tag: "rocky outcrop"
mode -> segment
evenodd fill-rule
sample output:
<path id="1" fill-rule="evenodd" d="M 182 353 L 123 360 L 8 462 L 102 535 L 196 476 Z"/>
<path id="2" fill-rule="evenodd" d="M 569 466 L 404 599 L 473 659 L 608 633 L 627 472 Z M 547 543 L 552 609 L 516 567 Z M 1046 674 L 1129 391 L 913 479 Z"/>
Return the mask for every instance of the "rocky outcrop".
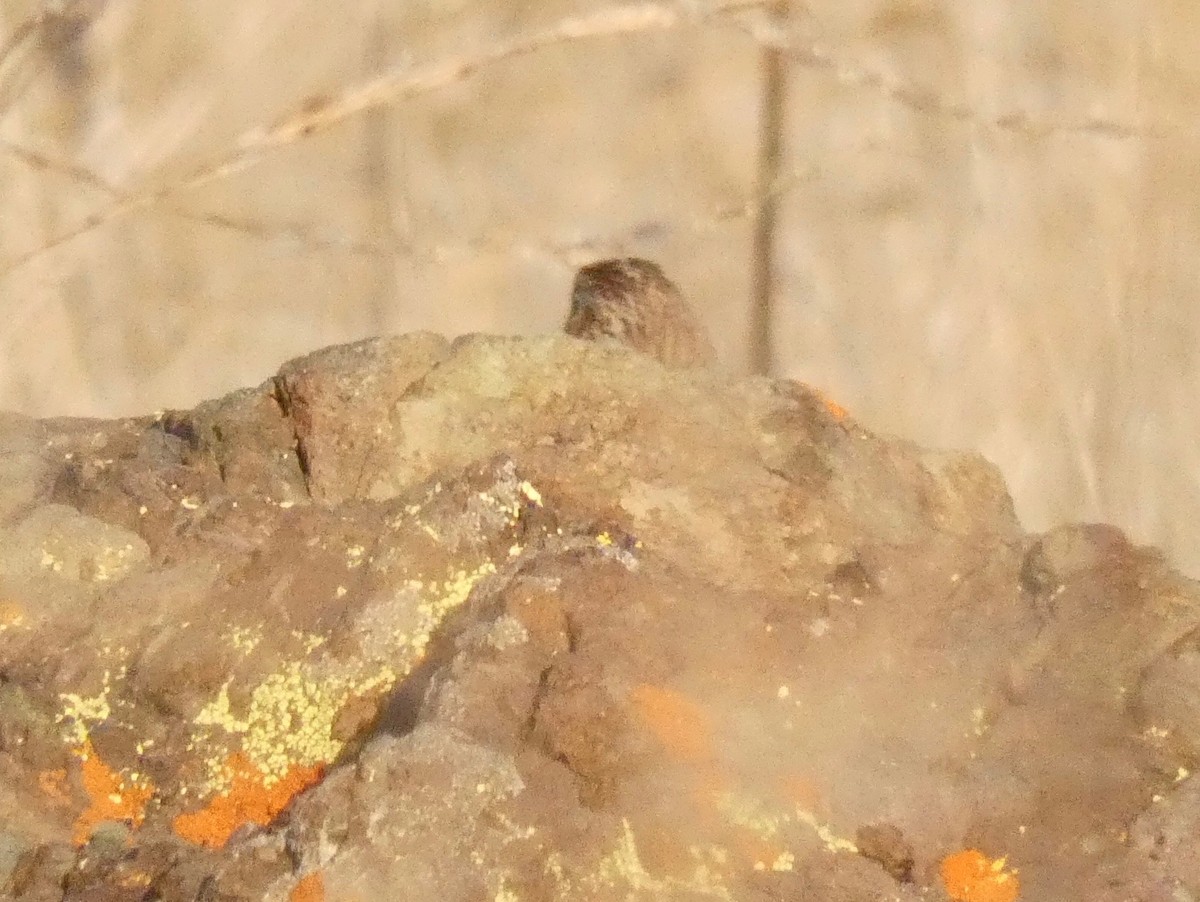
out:
<path id="1" fill-rule="evenodd" d="M 935 452 L 872 435 L 805 385 L 668 370 L 619 346 L 546 339 L 412 335 L 328 349 L 288 364 L 268 383 L 186 411 L 121 421 L 0 419 L 0 884 L 12 899 L 188 900 L 921 899 L 1174 899 L 1200 897 L 1200 863 L 1190 841 L 1200 810 L 1189 771 L 1199 752 L 1198 588 L 1108 526 L 1067 526 L 1041 537 L 1023 534 L 997 471 L 976 455 Z"/>

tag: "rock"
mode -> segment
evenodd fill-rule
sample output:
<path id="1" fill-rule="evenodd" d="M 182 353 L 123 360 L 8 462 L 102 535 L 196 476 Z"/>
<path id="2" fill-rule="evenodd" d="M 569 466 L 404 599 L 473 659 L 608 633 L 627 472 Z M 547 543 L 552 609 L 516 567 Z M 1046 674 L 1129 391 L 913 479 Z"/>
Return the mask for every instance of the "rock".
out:
<path id="1" fill-rule="evenodd" d="M 112 422 L 0 418 L 0 879 L 16 898 L 97 899 L 560 899 L 1001 898 L 1117 900 L 1200 886 L 1200 866 L 1185 841 L 1200 814 L 1189 774 L 1198 753 L 1197 587 L 1107 526 L 1066 526 L 1038 538 L 1023 534 L 997 471 L 977 455 L 933 451 L 873 435 L 802 384 L 670 370 L 609 342 L 416 335 L 326 349 L 286 365 L 272 381 L 187 410 Z"/>
<path id="2" fill-rule="evenodd" d="M 387 457 L 383 450 L 393 445 L 402 426 L 394 411 L 400 398 L 448 354 L 449 345 L 442 336 L 423 333 L 393 338 L 376 338 L 315 353 L 286 364 L 275 381 L 276 394 L 294 430 L 296 447 L 312 497 L 320 501 L 335 502 L 353 498 L 389 497 L 393 492 L 386 474 L 378 471 L 379 462 Z"/>
<path id="3" fill-rule="evenodd" d="M 0 523 L 9 522 L 29 510 L 48 490 L 54 466 L 42 453 L 42 425 L 36 421 L 14 414 L 0 412 L 0 475 Z"/>
<path id="4" fill-rule="evenodd" d="M 0 577 L 10 581 L 32 581 L 45 578 L 77 583 L 101 583 L 121 580 L 147 560 L 149 553 L 147 543 L 137 534 L 81 513 L 73 507 L 57 504 L 48 504 L 37 508 L 4 532 L 6 540 L 0 548 Z"/>

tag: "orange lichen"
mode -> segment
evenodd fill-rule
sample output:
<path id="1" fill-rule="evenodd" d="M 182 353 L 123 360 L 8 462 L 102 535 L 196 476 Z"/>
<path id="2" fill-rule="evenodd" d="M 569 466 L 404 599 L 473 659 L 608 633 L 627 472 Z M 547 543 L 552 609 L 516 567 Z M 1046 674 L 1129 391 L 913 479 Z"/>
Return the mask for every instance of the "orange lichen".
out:
<path id="1" fill-rule="evenodd" d="M 849 415 L 848 411 L 839 404 L 828 397 L 821 391 L 810 385 L 805 384 L 806 388 L 818 397 L 828 413 L 836 420 L 840 422 L 846 419 Z"/>
<path id="2" fill-rule="evenodd" d="M 1006 858 L 992 860 L 976 849 L 967 849 L 946 857 L 942 860 L 940 869 L 943 883 L 949 897 L 957 902 L 1013 902 L 1019 897 L 1019 882 L 1015 871 L 1006 870 Z"/>
<path id="3" fill-rule="evenodd" d="M 105 820 L 123 820 L 136 829 L 144 821 L 146 803 L 153 797 L 154 789 L 150 783 L 126 782 L 119 773 L 111 769 L 98 755 L 89 740 L 75 752 L 80 760 L 82 785 L 89 799 L 89 805 L 79 816 L 74 824 L 73 841 L 78 845 L 83 845 L 88 841 L 96 825 Z"/>
<path id="4" fill-rule="evenodd" d="M 288 897 L 288 902 L 324 902 L 325 898 L 323 879 L 320 871 L 316 871 L 306 875 L 293 887 Z"/>
<path id="5" fill-rule="evenodd" d="M 678 691 L 660 686 L 641 684 L 632 690 L 630 698 L 641 721 L 676 759 L 691 763 L 710 762 L 713 757 L 713 731 L 709 716 L 699 705 Z"/>
<path id="6" fill-rule="evenodd" d="M 840 422 L 846 419 L 849 415 L 848 411 L 838 403 L 822 395 L 822 400 L 827 411 L 834 419 Z"/>
<path id="7" fill-rule="evenodd" d="M 240 751 L 230 755 L 225 764 L 230 776 L 229 790 L 216 796 L 201 810 L 178 815 L 173 822 L 173 831 L 185 840 L 212 848 L 222 848 L 233 833 L 245 824 L 269 825 L 299 792 L 320 781 L 324 774 L 323 765 L 307 766 L 293 765 L 281 778 L 272 781 Z"/>

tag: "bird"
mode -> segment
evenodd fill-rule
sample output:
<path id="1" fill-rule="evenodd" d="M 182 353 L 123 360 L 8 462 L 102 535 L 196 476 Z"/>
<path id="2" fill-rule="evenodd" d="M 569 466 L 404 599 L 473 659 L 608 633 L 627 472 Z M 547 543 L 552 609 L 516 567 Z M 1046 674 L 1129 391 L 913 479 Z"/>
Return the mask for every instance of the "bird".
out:
<path id="1" fill-rule="evenodd" d="M 577 271 L 572 288 L 569 312 L 563 327 L 566 334 L 588 340 L 611 338 L 656 359 L 666 367 L 678 369 L 710 367 L 716 360 L 715 352 L 702 323 L 692 310 L 678 286 L 668 278 L 658 264 L 644 258 L 626 257 L 605 259 L 583 266 Z"/>

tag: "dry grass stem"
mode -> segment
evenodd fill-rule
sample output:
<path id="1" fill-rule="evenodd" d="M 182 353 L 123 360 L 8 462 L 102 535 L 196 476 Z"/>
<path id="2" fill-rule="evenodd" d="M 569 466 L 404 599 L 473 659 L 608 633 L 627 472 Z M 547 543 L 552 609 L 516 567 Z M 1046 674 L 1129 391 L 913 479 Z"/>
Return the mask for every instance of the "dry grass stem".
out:
<path id="1" fill-rule="evenodd" d="M 779 23 L 769 18 L 745 18 L 732 25 L 745 33 L 758 44 L 776 48 L 786 54 L 794 65 L 828 72 L 840 83 L 849 87 L 866 88 L 915 111 L 964 122 L 993 131 L 1016 133 L 1033 138 L 1065 134 L 1081 134 L 1112 139 L 1128 140 L 1141 137 L 1145 129 L 1119 120 L 1096 116 L 1073 120 L 1057 115 L 1052 118 L 1038 119 L 1021 110 L 991 117 L 983 116 L 968 103 L 950 100 L 927 88 L 903 82 L 888 73 L 871 70 L 840 58 L 816 44 L 806 42 L 803 46 Z M 1181 123 L 1179 127 L 1190 128 L 1190 124 Z"/>
<path id="2" fill-rule="evenodd" d="M 272 127 L 254 129 L 244 134 L 233 149 L 215 162 L 204 164 L 180 181 L 149 191 L 125 196 L 108 207 L 84 218 L 81 223 L 0 267 L 0 277 L 4 277 L 39 259 L 42 255 L 115 220 L 159 204 L 173 196 L 228 177 L 253 166 L 269 152 L 328 129 L 362 112 L 424 94 L 463 80 L 486 66 L 533 53 L 548 46 L 586 39 L 668 29 L 736 11 L 767 5 L 773 0 L 719 0 L 710 6 L 691 10 L 686 7 L 647 3 L 605 8 L 591 14 L 563 19 L 549 28 L 466 55 L 457 56 L 425 66 L 389 73 L 331 99 L 314 98 Z"/>
<path id="3" fill-rule="evenodd" d="M 770 45 L 762 45 L 759 123 L 759 149 L 757 169 L 757 195 L 760 199 L 753 232 L 751 256 L 751 303 L 748 347 L 750 372 L 769 376 L 773 370 L 772 323 L 772 305 L 775 282 L 774 249 L 778 216 L 778 193 L 776 188 L 782 163 L 787 67 L 787 56 L 780 48 Z M 788 17 L 788 0 L 777 0 L 771 11 L 773 17 L 782 23 Z"/>
<path id="4" fill-rule="evenodd" d="M 487 66 L 533 53 L 547 47 L 586 39 L 667 30 L 686 24 L 704 22 L 749 10 L 770 10 L 778 0 L 718 0 L 710 5 L 642 3 L 605 8 L 586 15 L 566 18 L 545 29 L 469 54 L 464 54 L 413 69 L 391 72 L 330 98 L 313 98 L 273 126 L 250 129 L 221 158 L 197 167 L 190 176 L 156 189 L 126 194 L 81 166 L 58 162 L 52 168 L 92 187 L 102 187 L 112 203 L 37 247 L 0 265 L 0 278 L 6 277 L 54 250 L 109 223 L 139 211 L 164 204 L 170 198 L 249 169 L 274 150 L 327 130 L 361 113 L 443 88 L 470 77 Z M 775 17 L 743 17 L 729 21 L 762 46 L 782 51 L 793 65 L 825 70 L 845 85 L 872 89 L 910 108 L 1003 131 L 1018 132 L 1035 137 L 1069 132 L 1121 139 L 1137 138 L 1139 131 L 1127 123 L 1095 117 L 1067 124 L 1059 120 L 1038 121 L 1021 110 L 986 120 L 965 103 L 949 100 L 925 89 L 841 60 L 814 44 L 799 45 Z M 725 210 L 719 218 L 722 222 L 742 215 L 760 217 L 765 205 L 772 206 L 788 179 L 774 179 L 774 188 L 764 189 L 732 215 Z M 274 230 L 266 224 L 238 224 L 231 218 L 206 214 L 190 214 L 175 207 L 171 212 L 217 226 L 267 236 Z M 44 9 L 21 25 L 0 54 L 12 52 L 47 15 Z M 314 246 L 352 247 L 355 253 L 378 254 L 384 250 L 364 244 L 328 242 Z M 4 142 L 4 149 L 30 160 L 38 153 Z M 275 233 L 291 238 L 306 231 L 305 227 L 284 226 Z M 563 251 L 533 244 L 528 248 L 558 257 Z M 456 247 L 424 253 L 436 257 L 470 249 Z"/>

